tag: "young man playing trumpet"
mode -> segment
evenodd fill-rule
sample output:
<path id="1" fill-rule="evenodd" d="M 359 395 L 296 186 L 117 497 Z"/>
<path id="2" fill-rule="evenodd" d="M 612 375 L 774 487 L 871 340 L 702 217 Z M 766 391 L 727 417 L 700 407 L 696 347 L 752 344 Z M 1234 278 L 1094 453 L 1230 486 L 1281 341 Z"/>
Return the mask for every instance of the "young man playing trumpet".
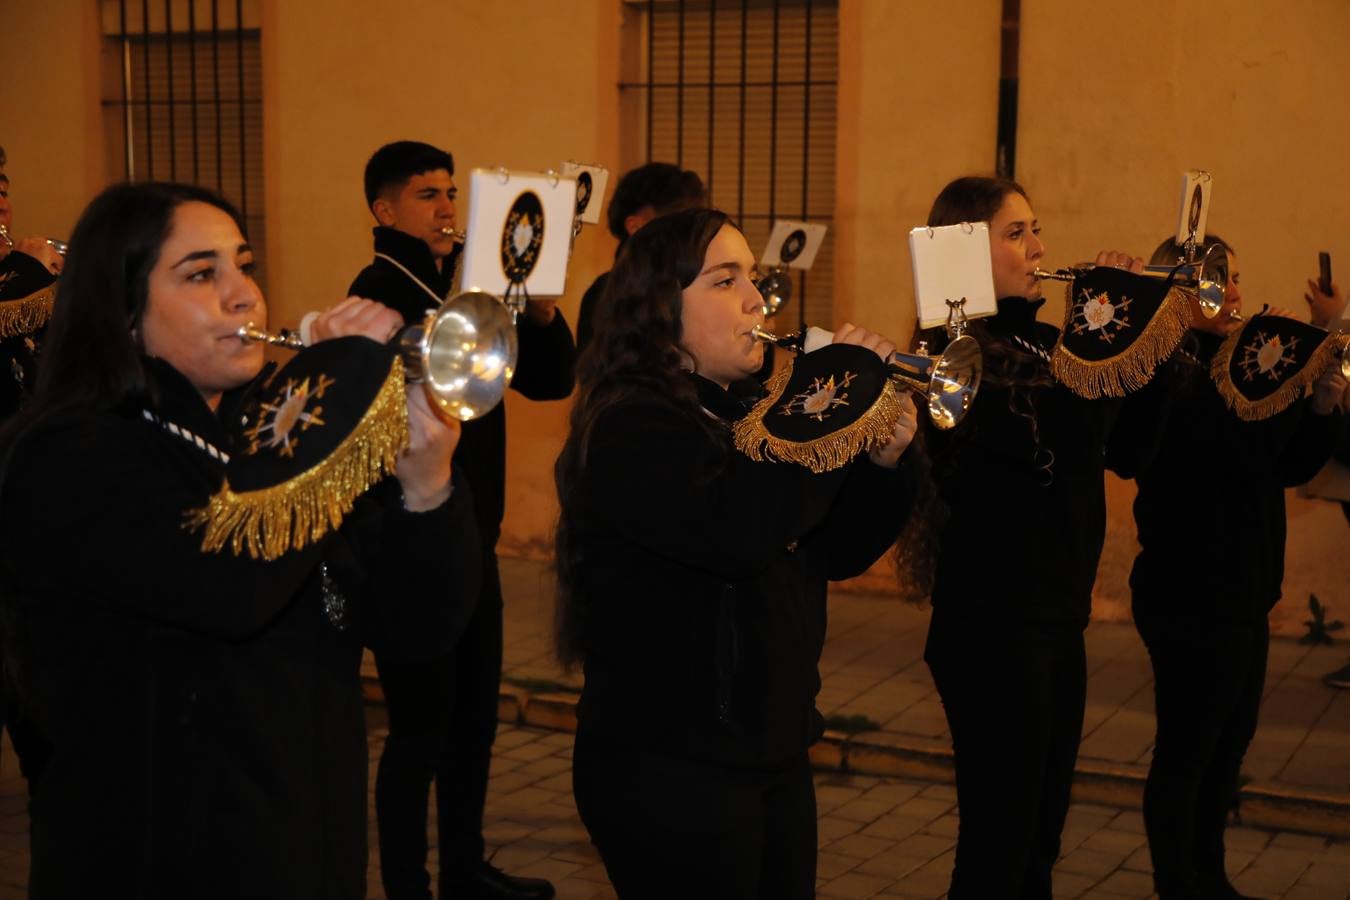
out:
<path id="1" fill-rule="evenodd" d="M 546 880 L 510 877 L 485 861 L 482 822 L 496 721 L 502 658 L 502 600 L 495 548 L 504 509 L 506 432 L 503 403 L 479 419 L 466 422 L 454 458 L 472 491 L 483 550 L 482 588 L 476 608 L 451 654 L 420 666 L 377 660 L 389 715 L 389 735 L 376 777 L 376 804 L 383 884 L 390 900 L 431 897 L 426 861 L 426 809 L 431 780 L 436 780 L 441 898 L 551 898 L 555 890 Z M 411 323 L 451 295 L 458 253 L 453 157 L 425 142 L 399 141 L 380 148 L 368 161 L 364 178 L 366 201 L 378 224 L 374 231 L 375 260 L 358 274 L 348 293 L 377 300 L 399 311 Z M 511 386 L 531 400 L 562 400 L 572 393 L 574 345 L 570 329 L 551 299 L 531 299 L 518 322 L 519 359 Z"/>

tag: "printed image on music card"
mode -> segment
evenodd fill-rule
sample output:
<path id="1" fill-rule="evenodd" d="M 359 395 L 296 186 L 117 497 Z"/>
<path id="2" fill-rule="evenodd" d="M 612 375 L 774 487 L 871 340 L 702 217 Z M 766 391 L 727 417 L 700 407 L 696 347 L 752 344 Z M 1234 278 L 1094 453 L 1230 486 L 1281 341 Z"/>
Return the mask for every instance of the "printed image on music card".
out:
<path id="1" fill-rule="evenodd" d="M 561 169 L 563 176 L 576 180 L 576 214 L 584 224 L 599 224 L 604 214 L 605 193 L 609 174 L 608 169 L 598 165 L 579 163 L 570 160 L 563 163 Z"/>
<path id="2" fill-rule="evenodd" d="M 564 293 L 577 191 L 576 179 L 552 173 L 508 172 L 504 170 L 476 169 L 470 173 L 468 224 L 460 289 L 482 291 L 502 297 L 510 284 L 521 284 L 532 297 L 560 296 Z"/>
<path id="3" fill-rule="evenodd" d="M 1184 245 L 1193 229 L 1197 243 L 1204 241 L 1212 188 L 1212 177 L 1209 172 L 1202 170 L 1188 170 L 1183 176 L 1178 224 L 1175 240 L 1178 246 Z"/>
<path id="4" fill-rule="evenodd" d="M 827 229 L 826 225 L 792 220 L 776 220 L 760 262 L 761 266 L 767 268 L 784 267 L 805 270 L 810 269 L 823 242 Z"/>

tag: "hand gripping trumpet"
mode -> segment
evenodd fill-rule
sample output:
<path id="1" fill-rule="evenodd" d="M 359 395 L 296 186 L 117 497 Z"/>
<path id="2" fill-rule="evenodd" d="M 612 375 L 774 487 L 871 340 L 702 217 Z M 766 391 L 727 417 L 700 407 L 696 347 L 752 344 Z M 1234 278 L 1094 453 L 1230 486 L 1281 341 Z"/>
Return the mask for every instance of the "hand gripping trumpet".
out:
<path id="1" fill-rule="evenodd" d="M 453 296 L 421 321 L 402 328 L 390 342 L 403 358 L 407 382 L 423 384 L 430 400 L 446 414 L 463 422 L 480 417 L 498 405 L 514 372 L 518 354 L 517 333 L 509 313 L 498 298 L 483 292 L 466 292 Z M 315 312 L 304 317 L 298 331 L 269 332 L 249 324 L 238 329 L 241 340 L 262 342 L 299 350 L 309 345 L 308 326 Z"/>
<path id="2" fill-rule="evenodd" d="M 887 362 L 890 378 L 926 401 L 929 414 L 935 426 L 943 430 L 954 428 L 971 408 L 979 388 L 982 372 L 982 353 L 976 340 L 969 335 L 959 334 L 947 346 L 946 350 L 938 356 L 930 356 L 922 342 L 915 353 L 895 352 Z M 808 352 L 829 343 L 833 337 L 833 333 L 816 328 L 809 328 L 804 332 L 780 336 L 756 326 L 752 333 L 758 339 L 795 353 Z"/>

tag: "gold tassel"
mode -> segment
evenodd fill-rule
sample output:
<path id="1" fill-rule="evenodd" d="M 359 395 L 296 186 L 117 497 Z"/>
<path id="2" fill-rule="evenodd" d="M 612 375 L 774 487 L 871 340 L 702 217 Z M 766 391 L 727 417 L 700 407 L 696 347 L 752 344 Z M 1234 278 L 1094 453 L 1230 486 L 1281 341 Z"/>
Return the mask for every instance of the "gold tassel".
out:
<path id="1" fill-rule="evenodd" d="M 239 494 L 232 490 L 227 481 L 204 508 L 189 511 L 186 525 L 191 531 L 205 526 L 202 547 L 205 552 L 219 552 L 227 543 L 237 556 L 245 547 L 252 558 L 271 560 L 320 540 L 331 530 L 336 530 L 353 507 L 355 499 L 394 470 L 400 453 L 408 445 L 409 435 L 403 363 L 396 357 L 390 372 L 363 418 L 328 457 L 308 470 L 278 485 Z"/>
<path id="2" fill-rule="evenodd" d="M 33 334 L 47 324 L 51 318 L 54 301 L 55 289 L 54 285 L 43 289 L 23 298 L 0 302 L 0 339 Z"/>
<path id="3" fill-rule="evenodd" d="M 1158 311 L 1131 345 L 1118 355 L 1099 361 L 1084 360 L 1064 347 L 1063 336 L 1071 326 L 1073 315 L 1073 284 L 1066 291 L 1066 314 L 1064 326 L 1052 357 L 1052 372 L 1056 379 L 1080 396 L 1091 399 L 1103 396 L 1123 397 L 1146 386 L 1151 380 L 1156 367 L 1172 355 L 1183 340 L 1190 324 L 1189 298 L 1184 290 L 1176 287 L 1169 290 Z"/>
<path id="4" fill-rule="evenodd" d="M 1313 384 L 1338 351 L 1338 334 L 1330 334 L 1311 355 L 1300 372 L 1283 383 L 1275 392 L 1260 400 L 1253 401 L 1242 395 L 1231 379 L 1230 364 L 1232 354 L 1236 351 L 1244 330 L 1240 327 L 1226 338 L 1212 360 L 1210 374 L 1229 408 L 1245 421 L 1258 421 L 1272 417 L 1282 412 L 1311 389 Z"/>
<path id="5" fill-rule="evenodd" d="M 888 380 L 881 393 L 868 411 L 852 425 L 835 434 L 803 442 L 783 439 L 770 434 L 764 424 L 764 419 L 778 403 L 791 375 L 791 367 L 783 367 L 766 384 L 768 395 L 757 403 L 748 415 L 736 423 L 733 429 L 734 442 L 737 449 L 755 461 L 789 462 L 805 466 L 817 474 L 837 469 L 849 463 L 861 453 L 885 444 L 890 438 L 901 409 L 901 399 L 894 384 Z"/>

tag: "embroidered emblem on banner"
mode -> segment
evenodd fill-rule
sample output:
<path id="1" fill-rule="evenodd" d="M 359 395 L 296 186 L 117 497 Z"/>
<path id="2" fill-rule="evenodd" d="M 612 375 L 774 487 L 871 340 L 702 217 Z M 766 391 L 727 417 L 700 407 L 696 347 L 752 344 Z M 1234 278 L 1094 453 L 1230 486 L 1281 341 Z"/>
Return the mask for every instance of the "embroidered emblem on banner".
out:
<path id="1" fill-rule="evenodd" d="M 824 378 L 813 378 L 808 388 L 796 394 L 788 401 L 780 406 L 780 415 L 804 415 L 821 422 L 828 418 L 837 407 L 849 405 L 847 389 L 856 377 L 855 373 L 845 371 L 842 377 L 837 380 L 834 375 Z"/>
<path id="2" fill-rule="evenodd" d="M 1127 313 L 1134 300 L 1124 296 L 1118 303 L 1114 302 L 1106 291 L 1095 292 L 1085 289 L 1079 292 L 1077 301 L 1073 304 L 1072 317 L 1072 328 L 1075 335 L 1091 332 L 1101 341 L 1110 344 L 1120 332 L 1128 330 L 1131 326 Z"/>
<path id="3" fill-rule="evenodd" d="M 1242 372 L 1243 382 L 1250 382 L 1263 375 L 1276 382 L 1280 381 L 1287 367 L 1297 362 L 1296 349 L 1300 340 L 1296 335 L 1283 340 L 1279 334 L 1270 335 L 1258 330 L 1252 341 L 1242 348 L 1242 356 L 1238 364 Z"/>
<path id="4" fill-rule="evenodd" d="M 272 402 L 264 401 L 260 404 L 261 414 L 255 424 L 244 433 L 250 442 L 248 452 L 251 456 L 264 448 L 269 449 L 278 448 L 280 456 L 293 457 L 299 433 L 327 424 L 322 418 L 323 407 L 319 405 L 310 406 L 311 401 L 322 399 L 326 390 L 336 381 L 320 373 L 312 387 L 309 375 L 299 381 L 288 379 Z"/>

